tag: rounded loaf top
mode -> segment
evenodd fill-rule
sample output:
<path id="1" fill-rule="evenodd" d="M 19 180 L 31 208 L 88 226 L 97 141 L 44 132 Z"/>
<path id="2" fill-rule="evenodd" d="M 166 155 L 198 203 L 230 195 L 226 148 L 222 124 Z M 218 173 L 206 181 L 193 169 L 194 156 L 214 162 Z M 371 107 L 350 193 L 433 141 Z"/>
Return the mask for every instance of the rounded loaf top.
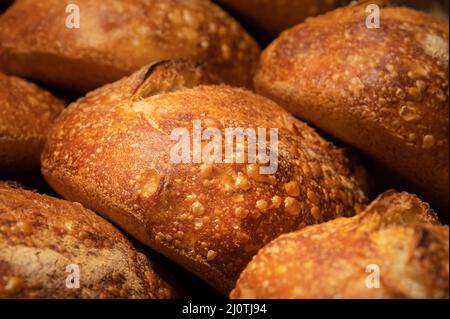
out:
<path id="1" fill-rule="evenodd" d="M 21 0 L 15 2 L 0 18 L 0 70 L 37 81 L 46 83 L 69 90 L 87 91 L 116 80 L 135 71 L 144 65 L 163 59 L 176 58 L 183 58 L 206 62 L 212 71 L 222 77 L 225 82 L 239 86 L 249 86 L 259 55 L 259 49 L 256 43 L 239 24 L 217 6 L 209 1 L 199 0 L 132 0 L 122 1 L 109 0 L 103 1 L 91 0 L 69 1 L 51 0 L 35 1 Z"/>
<path id="2" fill-rule="evenodd" d="M 94 91 L 67 108 L 54 126 L 42 156 L 42 172 L 51 186 L 66 198 L 80 202 L 112 220 L 142 242 L 161 252 L 198 275 L 223 292 L 227 292 L 232 288 L 239 273 L 260 247 L 280 234 L 342 215 L 348 216 L 363 208 L 365 197 L 350 169 L 349 163 L 342 151 L 323 139 L 312 129 L 289 114 L 273 102 L 244 89 L 214 84 L 202 67 L 179 61 L 165 61 L 142 69 L 128 78 Z M 202 155 L 197 163 L 194 159 L 196 152 L 188 153 L 187 162 L 175 162 L 172 156 L 174 148 L 180 141 L 177 130 L 187 132 L 188 149 L 193 150 L 195 141 L 194 135 L 213 128 L 221 140 L 217 149 L 224 149 L 226 130 L 238 128 L 249 129 L 259 136 L 259 129 L 264 130 L 266 145 L 260 140 L 253 144 L 247 138 L 235 144 L 242 146 L 247 154 L 242 162 L 236 161 L 237 152 L 231 154 L 231 162 L 226 162 L 223 155 L 219 161 L 206 161 L 210 153 L 206 152 L 209 139 L 201 140 Z M 267 156 L 272 148 L 278 159 L 266 164 L 258 157 L 253 161 L 248 160 L 249 145 L 264 146 Z"/>
<path id="3" fill-rule="evenodd" d="M 263 299 L 278 298 L 340 298 L 364 299 L 370 298 L 448 298 L 449 281 L 448 252 L 449 231 L 447 226 L 439 225 L 436 214 L 423 202 L 414 195 L 390 191 L 381 195 L 360 214 L 349 218 L 339 218 L 329 222 L 308 227 L 296 232 L 280 236 L 260 250 L 242 273 L 235 288 L 231 294 L 231 298 L 259 298 Z"/>
<path id="4" fill-rule="evenodd" d="M 256 91 L 274 100 L 299 117 L 313 124 L 337 138 L 363 151 L 399 174 L 405 182 L 402 187 L 420 194 L 436 208 L 441 208 L 444 213 L 448 210 L 448 183 L 449 179 L 448 158 L 449 111 L 448 104 L 448 61 L 449 57 L 448 36 L 448 22 L 424 13 L 401 7 L 382 7 L 383 1 L 374 2 L 380 5 L 380 28 L 368 28 L 366 7 L 370 0 L 355 5 L 339 9 L 301 24 L 285 32 L 264 51 L 261 60 L 261 66 L 255 78 Z"/>

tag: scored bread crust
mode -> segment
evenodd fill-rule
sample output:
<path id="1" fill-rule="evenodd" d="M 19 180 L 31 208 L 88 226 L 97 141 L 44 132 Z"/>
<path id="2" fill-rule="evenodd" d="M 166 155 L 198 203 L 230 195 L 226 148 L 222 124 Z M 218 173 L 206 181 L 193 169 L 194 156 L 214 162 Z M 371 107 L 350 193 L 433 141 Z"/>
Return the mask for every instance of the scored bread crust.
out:
<path id="1" fill-rule="evenodd" d="M 248 23 L 253 27 L 270 37 L 274 37 L 286 29 L 304 21 L 308 17 L 317 15 L 333 9 L 339 5 L 350 1 L 334 0 L 298 0 L 294 1 L 278 0 L 216 0 L 216 2 L 222 5 L 243 18 Z"/>
<path id="2" fill-rule="evenodd" d="M 439 225 L 436 214 L 423 202 L 414 195 L 390 191 L 383 194 L 358 215 L 350 218 L 339 218 L 329 222 L 304 228 L 302 230 L 281 236 L 260 250 L 242 273 L 230 298 L 448 298 L 449 285 L 448 250 L 449 233 L 448 226 Z M 379 270 L 380 287 L 371 289 L 369 284 L 376 284 L 368 276 L 373 275 Z"/>
<path id="3" fill-rule="evenodd" d="M 305 225 L 328 220 L 340 215 L 352 215 L 364 206 L 365 197 L 350 172 L 347 161 L 342 152 L 321 138 L 314 130 L 297 120 L 271 101 L 243 89 L 217 85 L 199 85 L 213 82 L 202 67 L 179 61 L 166 61 L 142 69 L 130 77 L 92 92 L 67 108 L 53 128 L 42 156 L 42 172 L 49 184 L 65 198 L 80 202 L 111 220 L 145 244 L 166 255 L 199 276 L 224 293 L 231 291 L 239 273 L 258 249 L 281 233 L 298 229 Z M 169 157 L 171 147 L 176 142 L 169 139 L 173 128 L 186 128 L 191 131 L 193 120 L 201 120 L 203 128 L 217 128 L 223 132 L 224 128 L 279 128 L 279 169 L 275 175 L 259 175 L 256 164 L 172 164 Z M 285 190 L 290 181 L 289 198 Z M 285 212 L 285 199 L 288 207 Z"/>
<path id="4" fill-rule="evenodd" d="M 129 0 L 125 1 L 105 0 L 80 0 L 76 2 L 80 10 L 80 28 L 72 29 L 65 27 L 66 20 L 70 18 L 70 12 L 66 12 L 66 6 L 74 2 L 69 0 L 45 0 L 39 1 L 17 0 L 0 18 L 0 71 L 47 83 L 70 90 L 88 91 L 106 83 L 110 83 L 130 74 L 145 65 L 161 59 L 184 58 L 208 63 L 211 71 L 219 75 L 228 83 L 239 86 L 250 86 L 259 56 L 259 47 L 242 27 L 221 9 L 209 1 L 199 0 Z"/>
<path id="5" fill-rule="evenodd" d="M 296 115 L 341 140 L 362 150 L 399 174 L 406 182 L 402 187 L 420 194 L 445 215 L 448 210 L 449 175 L 448 138 L 449 131 L 448 86 L 448 22 L 424 13 L 410 9 L 397 7 L 382 7 L 380 13 L 381 23 L 379 29 L 367 29 L 365 20 L 369 14 L 365 11 L 368 4 L 384 5 L 386 1 L 364 1 L 358 4 L 337 10 L 313 19 L 286 31 L 263 52 L 258 72 L 254 79 L 256 91 L 274 100 Z"/>
<path id="6" fill-rule="evenodd" d="M 40 156 L 49 128 L 64 107 L 64 102 L 46 91 L 31 83 L 17 77 L 4 75 L 0 72 L 0 175 L 4 175 L 14 173 L 21 171 L 29 171 L 39 168 Z"/>
<path id="7" fill-rule="evenodd" d="M 176 297 L 175 290 L 163 279 L 160 265 L 136 250 L 129 240 L 108 222 L 78 203 L 73 203 L 22 189 L 10 183 L 0 182 L 0 298 L 172 298 Z M 78 266 L 80 288 L 70 288 L 66 284 L 70 275 L 75 275 L 74 265 Z"/>

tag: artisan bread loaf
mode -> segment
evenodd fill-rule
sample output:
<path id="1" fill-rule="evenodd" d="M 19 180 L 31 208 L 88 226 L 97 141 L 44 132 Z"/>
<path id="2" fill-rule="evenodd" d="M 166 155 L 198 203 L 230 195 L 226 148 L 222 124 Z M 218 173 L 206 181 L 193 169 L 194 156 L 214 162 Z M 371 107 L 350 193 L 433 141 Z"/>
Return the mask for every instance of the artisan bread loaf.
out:
<path id="1" fill-rule="evenodd" d="M 299 117 L 313 124 L 337 138 L 362 150 L 376 160 L 399 174 L 405 181 L 401 188 L 416 191 L 432 203 L 432 207 L 442 207 L 442 214 L 448 214 L 449 171 L 448 140 L 449 129 L 448 22 L 411 9 L 396 7 L 381 8 L 381 28 L 367 28 L 366 23 L 366 5 L 372 3 L 382 5 L 384 1 L 365 1 L 310 20 L 285 32 L 268 47 L 262 55 L 261 66 L 255 78 L 256 91 L 274 100 Z"/>
<path id="2" fill-rule="evenodd" d="M 315 16 L 335 8 L 341 4 L 350 2 L 343 0 L 297 0 L 293 1 L 279 0 L 215 0 L 220 4 L 241 18 L 249 25 L 257 31 L 269 38 L 274 38 L 281 32 L 304 21 L 308 17 Z"/>
<path id="3" fill-rule="evenodd" d="M 231 290 L 240 272 L 259 248 L 282 233 L 292 231 L 307 225 L 322 222 L 342 215 L 349 216 L 363 208 L 365 197 L 348 167 L 348 161 L 340 150 L 324 140 L 312 129 L 269 100 L 245 90 L 221 85 L 201 85 L 213 82 L 201 67 L 178 61 L 166 61 L 143 68 L 131 76 L 113 84 L 104 86 L 69 106 L 54 125 L 42 156 L 42 172 L 49 184 L 65 198 L 79 202 L 105 216 L 145 244 L 164 254 L 226 294 Z M 177 142 L 171 139 L 174 130 L 184 129 L 194 135 L 193 121 L 199 121 L 203 128 L 216 129 L 223 134 L 226 129 L 245 128 L 277 128 L 278 169 L 268 174 L 261 173 L 262 161 L 208 162 L 203 158 L 199 161 L 174 162 L 171 153 Z"/>
<path id="4" fill-rule="evenodd" d="M 428 1 L 420 0 L 411 0 L 407 1 L 403 1 L 403 4 L 407 5 L 416 9 L 418 9 L 429 13 L 442 18 L 449 20 L 449 1 L 447 0 L 426 0 Z"/>
<path id="5" fill-rule="evenodd" d="M 260 250 L 242 273 L 235 288 L 231 294 L 232 298 L 443 298 L 449 298 L 449 256 L 448 252 L 449 232 L 448 226 L 440 226 L 436 216 L 429 206 L 412 194 L 389 191 L 379 197 L 360 214 L 350 218 L 340 218 L 323 224 L 307 227 L 299 231 L 281 236 Z"/>
<path id="6" fill-rule="evenodd" d="M 209 1 L 199 0 L 103 0 L 79 0 L 75 2 L 68 0 L 44 0 L 40 1 L 18 0 L 0 17 L 0 70 L 13 74 L 54 85 L 69 90 L 87 91 L 130 74 L 145 65 L 161 59 L 176 58 L 184 58 L 206 62 L 214 73 L 218 74 L 227 82 L 234 85 L 250 85 L 259 55 L 259 47 L 244 29 L 221 9 Z M 77 28 L 77 16 L 79 12 L 79 28 Z"/>
<path id="7" fill-rule="evenodd" d="M 64 106 L 63 102 L 48 92 L 22 79 L 12 76 L 6 76 L 0 72 L 0 176 L 15 174 L 21 171 L 30 171 L 39 169 L 40 164 L 40 156 L 49 127 L 62 110 Z"/>
<path id="8" fill-rule="evenodd" d="M 161 265 L 157 265 L 146 256 L 136 250 L 129 240 L 108 222 L 78 203 L 73 203 L 28 191 L 6 183 L 0 182 L 0 298 L 175 298 L 175 291 L 161 276 Z"/>

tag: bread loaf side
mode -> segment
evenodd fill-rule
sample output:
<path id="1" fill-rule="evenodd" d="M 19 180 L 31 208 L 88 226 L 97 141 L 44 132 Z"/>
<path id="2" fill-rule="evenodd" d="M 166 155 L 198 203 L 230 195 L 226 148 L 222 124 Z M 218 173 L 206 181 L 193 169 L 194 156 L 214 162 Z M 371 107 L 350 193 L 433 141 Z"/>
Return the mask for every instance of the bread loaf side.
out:
<path id="1" fill-rule="evenodd" d="M 150 298 L 155 299 L 176 297 L 175 290 L 164 278 L 161 270 L 162 266 L 155 263 L 148 257 L 137 251 L 127 238 L 108 222 L 78 203 L 74 203 L 35 193 L 1 181 L 0 186 L 0 298 Z"/>

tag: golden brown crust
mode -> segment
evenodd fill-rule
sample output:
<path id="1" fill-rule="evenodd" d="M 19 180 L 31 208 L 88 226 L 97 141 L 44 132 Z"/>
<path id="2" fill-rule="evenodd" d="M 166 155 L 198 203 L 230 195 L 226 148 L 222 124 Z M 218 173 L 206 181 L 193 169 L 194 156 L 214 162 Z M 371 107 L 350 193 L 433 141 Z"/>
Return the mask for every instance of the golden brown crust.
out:
<path id="1" fill-rule="evenodd" d="M 0 68 L 6 72 L 69 89 L 86 91 L 116 80 L 135 71 L 142 66 L 162 59 L 175 58 L 187 58 L 208 63 L 211 71 L 219 75 L 228 83 L 235 85 L 251 85 L 251 79 L 256 66 L 259 54 L 259 47 L 240 25 L 214 4 L 203 0 L 138 0 L 116 1 L 79 0 L 75 2 L 80 7 L 80 29 L 69 29 L 64 27 L 67 17 L 66 6 L 74 1 L 67 0 L 46 0 L 40 1 L 18 0 L 0 17 Z"/>
<path id="2" fill-rule="evenodd" d="M 108 222 L 77 203 L 73 203 L 28 191 L 3 182 L 0 185 L 0 298 L 175 298 L 174 289 L 165 282 L 154 268 L 154 262 L 134 248 L 130 241 Z M 65 272 L 68 265 L 78 265 L 80 272 L 80 288 L 67 288 L 66 280 L 73 271 Z"/>
<path id="3" fill-rule="evenodd" d="M 128 78 L 99 89 L 66 108 L 53 130 L 42 156 L 42 172 L 51 186 L 66 198 L 78 201 L 113 221 L 142 242 L 166 255 L 199 276 L 223 292 L 229 292 L 242 269 L 256 251 L 279 234 L 298 229 L 305 225 L 325 221 L 340 215 L 351 215 L 365 204 L 365 198 L 349 170 L 347 161 L 342 152 L 324 140 L 313 130 L 290 115 L 271 101 L 245 90 L 223 86 L 195 86 L 211 82 L 201 69 L 182 62 L 169 61 L 142 69 Z M 201 120 L 203 128 L 214 127 L 222 131 L 227 127 L 260 128 L 279 128 L 279 169 L 275 175 L 259 175 L 256 164 L 172 164 L 169 159 L 170 147 L 176 143 L 168 138 L 173 128 L 181 127 L 192 130 L 192 120 Z M 286 186 L 292 196 L 287 196 Z"/>
<path id="4" fill-rule="evenodd" d="M 449 240 L 448 226 L 439 225 L 436 216 L 426 203 L 419 200 L 416 196 L 406 193 L 396 193 L 391 191 L 382 195 L 360 214 L 350 218 L 340 218 L 323 224 L 307 227 L 299 231 L 281 236 L 260 250 L 241 275 L 234 290 L 231 294 L 231 298 L 448 298 L 449 288 L 448 244 Z M 380 272 L 380 288 L 368 288 L 366 281 L 375 268 L 366 269 L 370 265 L 378 265 Z"/>
<path id="5" fill-rule="evenodd" d="M 255 78 L 256 91 L 273 99 L 296 115 L 340 139 L 362 150 L 400 174 L 406 181 L 404 187 L 417 191 L 436 206 L 445 207 L 443 214 L 448 210 L 449 174 L 448 139 L 449 129 L 448 22 L 411 9 L 391 7 L 381 8 L 381 29 L 366 29 L 365 21 L 368 14 L 365 10 L 367 4 L 376 2 L 365 1 L 360 4 L 336 10 L 318 18 L 313 18 L 304 23 L 285 32 L 265 50 L 261 60 L 261 66 Z M 381 5 L 387 1 L 376 1 Z"/>
<path id="6" fill-rule="evenodd" d="M 276 36 L 281 32 L 304 21 L 308 17 L 315 16 L 335 8 L 339 5 L 350 1 L 336 0 L 296 0 L 294 1 L 284 0 L 215 0 L 220 4 L 240 16 L 254 28 L 272 38 Z"/>
<path id="7" fill-rule="evenodd" d="M 17 77 L 9 76 L 0 73 L 0 175 L 8 174 L 23 170 L 31 171 L 30 170 L 39 168 L 39 159 L 49 127 L 62 110 L 64 106 L 63 102 L 49 93 L 43 90 L 35 85 Z"/>

